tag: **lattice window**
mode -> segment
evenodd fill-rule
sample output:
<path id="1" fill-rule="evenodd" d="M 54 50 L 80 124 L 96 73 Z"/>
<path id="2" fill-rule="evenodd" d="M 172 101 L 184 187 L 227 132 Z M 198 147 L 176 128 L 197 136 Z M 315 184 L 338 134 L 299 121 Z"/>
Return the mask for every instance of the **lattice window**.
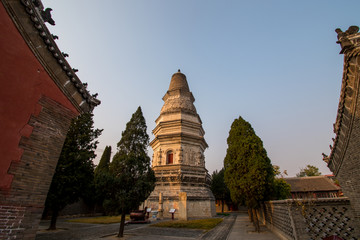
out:
<path id="1" fill-rule="evenodd" d="M 321 208 L 312 207 L 308 210 L 305 219 L 307 226 L 306 231 L 310 233 L 311 239 L 321 239 L 333 235 L 341 237 L 344 239 L 358 240 L 354 235 L 354 227 L 351 222 L 351 220 L 347 213 L 350 210 L 346 207 L 338 206 L 340 207 L 331 207 L 325 206 Z"/>

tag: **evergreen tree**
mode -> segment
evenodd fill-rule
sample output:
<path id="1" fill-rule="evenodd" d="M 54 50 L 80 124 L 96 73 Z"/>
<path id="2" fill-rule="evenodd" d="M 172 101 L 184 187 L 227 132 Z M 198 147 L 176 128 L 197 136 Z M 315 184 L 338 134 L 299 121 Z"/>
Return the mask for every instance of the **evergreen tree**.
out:
<path id="1" fill-rule="evenodd" d="M 92 160 L 96 157 L 95 152 L 98 142 L 96 140 L 102 131 L 93 127 L 93 113 L 84 113 L 73 120 L 71 124 L 68 132 L 61 152 L 47 197 L 45 205 L 48 210 L 51 210 L 52 215 L 49 229 L 56 229 L 56 222 L 58 214 L 66 205 L 76 202 L 81 197 L 85 199 L 92 195 L 94 174 L 94 166 Z"/>
<path id="2" fill-rule="evenodd" d="M 306 168 L 301 169 L 299 173 L 295 175 L 298 177 L 303 177 L 316 176 L 320 176 L 321 174 L 322 173 L 318 171 L 320 170 L 315 166 L 311 165 L 307 165 Z"/>
<path id="3" fill-rule="evenodd" d="M 216 200 L 220 200 L 222 204 L 222 212 L 224 212 L 224 207 L 225 203 L 228 203 L 230 199 L 230 192 L 228 188 L 225 183 L 224 178 L 224 173 L 225 171 L 223 167 L 219 172 L 217 170 L 213 172 L 212 176 L 211 185 L 210 187 L 212 191 Z"/>
<path id="4" fill-rule="evenodd" d="M 106 146 L 103 153 L 98 165 L 97 166 L 95 169 L 95 175 L 99 172 L 104 172 L 102 171 L 108 172 L 109 170 L 110 161 L 111 157 L 111 146 Z"/>
<path id="5" fill-rule="evenodd" d="M 94 180 L 95 184 L 96 200 L 98 206 L 103 206 L 103 203 L 106 197 L 107 190 L 108 186 L 107 185 L 109 177 L 109 168 L 111 156 L 111 146 L 106 146 L 103 153 L 98 165 L 95 169 L 95 175 Z"/>
<path id="6" fill-rule="evenodd" d="M 233 122 L 227 139 L 228 147 L 226 156 L 224 160 L 225 174 L 225 181 L 230 190 L 232 201 L 237 202 L 244 201 L 249 210 L 250 217 L 254 224 L 256 232 L 260 230 L 259 223 L 256 212 L 260 206 L 261 201 L 270 199 L 274 178 L 273 168 L 261 141 L 249 123 L 240 117 Z"/>
<path id="7" fill-rule="evenodd" d="M 146 131 L 146 123 L 140 107 L 138 107 L 137 111 L 133 114 L 131 120 L 126 124 L 126 128 L 122 133 L 121 140 L 117 143 L 118 151 L 114 156 L 110 166 L 110 173 L 112 190 L 109 195 L 110 199 L 107 203 L 112 206 L 118 206 L 121 212 L 121 220 L 118 237 L 123 237 L 125 218 L 125 213 L 131 210 L 138 209 L 139 205 L 146 200 L 155 187 L 155 176 L 150 164 L 150 159 L 147 153 L 147 149 L 149 142 L 149 137 Z"/>

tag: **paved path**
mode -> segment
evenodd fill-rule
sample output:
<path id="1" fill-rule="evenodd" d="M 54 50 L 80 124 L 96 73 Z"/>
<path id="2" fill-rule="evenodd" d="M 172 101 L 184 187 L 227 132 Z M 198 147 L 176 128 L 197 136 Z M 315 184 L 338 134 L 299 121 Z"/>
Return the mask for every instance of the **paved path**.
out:
<path id="1" fill-rule="evenodd" d="M 241 240 L 239 239 L 248 240 L 279 240 L 280 238 L 278 237 L 264 226 L 265 225 L 260 226 L 260 233 L 254 231 L 254 227 L 252 223 L 249 221 L 249 216 L 245 213 L 239 213 L 236 218 L 235 222 L 228 236 L 227 235 L 227 240 Z"/>
<path id="2" fill-rule="evenodd" d="M 254 228 L 246 213 L 234 213 L 229 216 L 225 217 L 223 222 L 213 229 L 207 232 L 203 230 L 193 229 L 162 228 L 152 227 L 148 224 L 132 224 L 125 226 L 124 236 L 126 240 L 163 240 L 167 239 L 172 240 L 198 240 L 202 239 L 211 240 L 235 240 L 239 239 L 274 240 L 280 239 L 262 225 L 260 233 L 253 232 Z M 108 240 L 119 239 L 115 237 L 119 228 L 119 223 L 103 225 L 99 224 L 94 224 L 72 223 L 68 222 L 64 219 L 59 219 L 57 225 L 59 230 L 55 231 L 48 231 L 44 230 L 49 226 L 49 221 L 41 221 L 40 228 L 35 240 L 88 240 L 97 239 Z"/>
<path id="3" fill-rule="evenodd" d="M 53 231 L 47 231 L 46 229 L 49 227 L 50 221 L 41 221 L 40 224 L 39 230 L 37 233 L 36 240 L 70 240 L 101 239 L 102 236 L 117 232 L 119 228 L 119 223 L 113 224 L 90 224 L 76 223 L 66 222 L 66 219 L 58 219 L 57 224 L 57 230 Z"/>
<path id="4" fill-rule="evenodd" d="M 228 235 L 232 228 L 234 223 L 237 216 L 236 214 L 232 214 L 229 216 L 225 217 L 222 223 L 221 223 L 217 226 L 203 235 L 201 237 L 202 240 L 226 240 Z"/>
<path id="5" fill-rule="evenodd" d="M 54 231 L 46 231 L 49 225 L 49 221 L 41 221 L 40 225 L 40 229 L 37 233 L 36 240 L 86 240 L 101 239 L 105 240 L 111 239 L 115 239 L 119 229 L 119 223 L 111 224 L 87 224 L 66 222 L 66 219 L 59 219 L 57 225 L 58 230 Z M 126 240 L 137 240 L 146 238 L 146 240 L 158 240 L 173 239 L 182 240 L 199 239 L 205 232 L 204 230 L 192 229 L 164 228 L 150 227 L 150 224 L 130 224 L 125 226 L 124 235 Z"/>

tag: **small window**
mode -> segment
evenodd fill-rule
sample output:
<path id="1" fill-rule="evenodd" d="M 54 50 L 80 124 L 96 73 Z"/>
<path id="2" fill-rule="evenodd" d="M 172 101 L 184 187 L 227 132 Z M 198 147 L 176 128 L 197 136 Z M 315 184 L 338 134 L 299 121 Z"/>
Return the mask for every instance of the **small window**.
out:
<path id="1" fill-rule="evenodd" d="M 170 150 L 167 154 L 167 164 L 173 164 L 173 152 L 171 151 Z"/>

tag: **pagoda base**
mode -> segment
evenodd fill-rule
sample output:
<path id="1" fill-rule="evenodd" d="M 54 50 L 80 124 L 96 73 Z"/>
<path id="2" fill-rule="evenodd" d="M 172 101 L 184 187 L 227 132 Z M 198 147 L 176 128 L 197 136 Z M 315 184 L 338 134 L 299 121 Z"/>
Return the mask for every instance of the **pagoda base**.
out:
<path id="1" fill-rule="evenodd" d="M 179 165 L 164 168 L 162 167 L 154 168 L 155 174 L 158 180 L 162 179 L 162 181 L 157 181 L 154 190 L 144 204 L 154 210 L 158 210 L 158 218 L 172 218 L 171 209 L 175 209 L 174 217 L 180 219 L 214 217 L 216 214 L 215 199 L 209 187 L 209 177 L 206 171 L 202 168 L 203 171 L 198 171 L 197 167 L 181 167 Z M 181 171 L 182 178 L 174 178 L 175 173 L 177 176 Z"/>

